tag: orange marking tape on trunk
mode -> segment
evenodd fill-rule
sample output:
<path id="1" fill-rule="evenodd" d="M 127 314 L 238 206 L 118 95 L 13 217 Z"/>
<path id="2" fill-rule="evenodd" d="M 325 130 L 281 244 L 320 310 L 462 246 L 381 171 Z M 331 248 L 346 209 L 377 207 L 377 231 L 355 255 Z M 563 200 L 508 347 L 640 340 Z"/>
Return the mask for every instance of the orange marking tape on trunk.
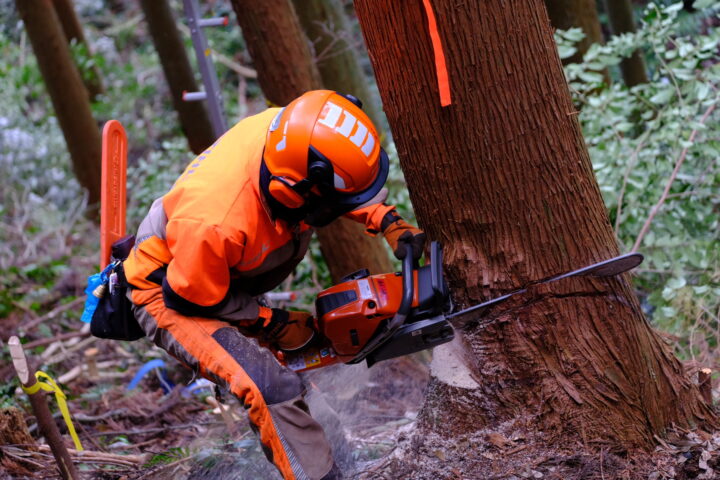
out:
<path id="1" fill-rule="evenodd" d="M 423 3 L 428 21 L 428 28 L 433 48 L 439 92 L 441 106 L 446 106 L 452 104 L 449 79 L 444 52 L 439 34 L 435 17 L 430 0 L 423 0 Z"/>
<path id="2" fill-rule="evenodd" d="M 126 234 L 126 179 L 127 157 L 127 136 L 121 123 L 116 120 L 109 120 L 103 128 L 102 141 L 101 213 L 100 231 L 101 235 L 100 247 L 101 251 L 100 266 L 101 271 L 109 263 L 111 245 Z"/>

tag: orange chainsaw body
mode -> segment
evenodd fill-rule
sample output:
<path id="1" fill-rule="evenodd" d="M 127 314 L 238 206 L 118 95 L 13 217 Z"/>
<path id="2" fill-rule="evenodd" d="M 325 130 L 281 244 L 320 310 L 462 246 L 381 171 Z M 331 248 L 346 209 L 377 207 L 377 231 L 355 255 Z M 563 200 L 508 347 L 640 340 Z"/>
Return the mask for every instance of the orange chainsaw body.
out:
<path id="1" fill-rule="evenodd" d="M 312 345 L 299 352 L 274 352 L 281 362 L 295 371 L 300 371 L 321 368 L 337 363 L 350 363 L 373 336 L 382 322 L 391 318 L 396 314 L 400 306 L 402 295 L 402 277 L 400 273 L 389 273 L 365 276 L 367 272 L 359 271 L 352 275 L 358 277 L 346 280 L 321 292 L 318 296 L 316 302 L 318 329 L 323 339 L 321 345 Z M 417 289 L 413 299 L 413 306 L 417 305 Z M 417 282 L 417 270 L 413 271 L 415 282 Z"/>
<path id="2" fill-rule="evenodd" d="M 430 348 L 452 340 L 454 334 L 444 315 L 449 309 L 449 293 L 442 277 L 441 247 L 434 241 L 431 247 L 430 265 L 414 268 L 409 252 L 403 263 L 402 272 L 370 275 L 367 270 L 361 270 L 348 276 L 340 283 L 321 292 L 315 301 L 318 339 L 298 352 L 277 352 L 279 360 L 293 370 L 300 371 L 320 368 L 340 362 L 352 364 L 367 360 L 368 367 L 380 361 Z"/>
<path id="3" fill-rule="evenodd" d="M 386 273 L 348 280 L 325 290 L 319 294 L 316 304 L 319 330 L 324 337 L 333 339 L 333 347 L 340 361 L 346 362 L 354 358 L 373 336 L 382 321 L 392 318 L 398 311 L 402 297 L 402 277 L 395 273 Z M 412 306 L 417 306 L 417 289 L 415 289 Z M 417 269 L 413 273 L 417 285 Z"/>

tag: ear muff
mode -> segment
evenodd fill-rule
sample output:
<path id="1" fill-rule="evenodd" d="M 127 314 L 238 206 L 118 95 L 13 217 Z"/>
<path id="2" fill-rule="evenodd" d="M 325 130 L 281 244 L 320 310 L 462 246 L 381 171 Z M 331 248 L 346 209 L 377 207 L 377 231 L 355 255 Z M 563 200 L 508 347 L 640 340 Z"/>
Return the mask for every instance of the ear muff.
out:
<path id="1" fill-rule="evenodd" d="M 306 200 L 297 192 L 292 188 L 292 184 L 287 179 L 280 177 L 272 176 L 268 185 L 268 190 L 272 197 L 287 208 L 295 209 L 302 207 Z"/>
<path id="2" fill-rule="evenodd" d="M 335 191 L 334 184 L 334 169 L 329 159 L 312 146 L 310 146 L 308 153 L 308 180 L 319 188 L 324 195 Z"/>

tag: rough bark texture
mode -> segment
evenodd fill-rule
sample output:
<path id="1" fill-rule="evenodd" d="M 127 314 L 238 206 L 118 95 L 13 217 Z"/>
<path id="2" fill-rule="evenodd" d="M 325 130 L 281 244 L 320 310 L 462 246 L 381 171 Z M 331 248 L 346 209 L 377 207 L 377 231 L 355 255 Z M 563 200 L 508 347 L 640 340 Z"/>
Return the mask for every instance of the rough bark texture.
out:
<path id="1" fill-rule="evenodd" d="M 630 0 L 605 0 L 605 4 L 611 27 L 613 34 L 617 35 L 636 31 L 633 12 L 633 7 Z M 642 52 L 638 50 L 634 52 L 632 56 L 621 61 L 620 66 L 624 82 L 629 87 L 648 82 L 647 72 L 644 60 L 642 56 Z"/>
<path id="2" fill-rule="evenodd" d="M 448 67 L 454 104 L 440 108 L 432 49 L 421 1 L 356 0 L 355 4 L 417 217 L 431 239 L 440 240 L 445 247 L 446 274 L 457 306 L 465 306 L 503 294 L 534 281 L 612 257 L 619 253 L 577 120 L 541 0 L 486 0 L 479 2 L 432 1 Z M 470 324 L 458 353 L 477 386 L 450 386 L 436 378 L 430 385 L 414 447 L 434 436 L 454 442 L 464 434 L 511 425 L 524 430 L 527 440 L 542 435 L 541 443 L 555 444 L 580 439 L 586 446 L 624 449 L 649 446 L 673 424 L 691 426 L 717 420 L 670 351 L 645 320 L 627 275 L 610 279 L 570 279 L 537 288 Z"/>
<path id="3" fill-rule="evenodd" d="M 363 102 L 363 109 L 379 129 L 386 123 L 375 97 L 362 70 L 358 55 L 352 43 L 352 30 L 340 0 L 293 0 L 294 6 L 303 29 L 311 43 L 318 70 L 325 88 L 355 95 Z M 384 143 L 387 143 L 387 136 L 383 135 Z"/>
<path id="4" fill-rule="evenodd" d="M 64 135 L 72 160 L 73 170 L 81 185 L 88 190 L 90 205 L 98 205 L 100 200 L 100 177 L 101 139 L 100 130 L 91 112 L 87 91 L 72 60 L 68 46 L 57 16 L 50 0 L 16 0 L 16 5 L 23 21 L 47 89 L 50 95 L 57 118 Z"/>
<path id="5" fill-rule="evenodd" d="M 284 106 L 306 91 L 321 88 L 322 84 L 319 73 L 313 62 L 308 40 L 303 32 L 290 0 L 268 0 L 260 2 L 252 0 L 232 0 L 233 6 L 255 68 L 258 75 L 258 80 L 265 96 L 273 104 Z"/>
<path id="6" fill-rule="evenodd" d="M 304 35 L 290 0 L 268 0 L 260 2 L 252 0 L 232 0 L 232 4 L 258 75 L 258 80 L 265 96 L 271 102 L 278 105 L 286 105 L 306 91 L 323 88 L 318 71 L 314 64 L 307 39 Z M 390 271 L 392 266 L 380 238 L 371 238 L 364 234 L 364 227 L 350 220 L 342 218 L 317 231 L 323 255 L 328 265 L 333 281 L 337 282 L 345 275 L 362 268 L 368 268 L 372 274 Z"/>
<path id="7" fill-rule="evenodd" d="M 53 4 L 64 33 L 68 43 L 74 41 L 78 44 L 85 44 L 89 52 L 89 46 L 86 42 L 82 27 L 74 9 L 72 0 L 53 0 Z M 95 98 L 104 91 L 99 69 L 94 65 L 88 72 L 81 72 L 82 78 L 91 99 Z"/>
<path id="8" fill-rule="evenodd" d="M 167 0 L 139 0 L 154 44 L 162 65 L 163 71 L 171 93 L 173 105 L 178 115 L 182 129 L 188 141 L 190 148 L 195 154 L 199 154 L 214 142 L 215 138 L 207 111 L 204 102 L 186 102 L 182 99 L 183 91 L 195 92 L 199 89 L 181 37 L 176 25 L 176 21 Z"/>
<path id="9" fill-rule="evenodd" d="M 34 445 L 35 441 L 29 432 L 24 417 L 23 412 L 19 409 L 15 407 L 5 407 L 0 410 L 0 445 L 12 445 L 16 444 L 23 445 Z"/>

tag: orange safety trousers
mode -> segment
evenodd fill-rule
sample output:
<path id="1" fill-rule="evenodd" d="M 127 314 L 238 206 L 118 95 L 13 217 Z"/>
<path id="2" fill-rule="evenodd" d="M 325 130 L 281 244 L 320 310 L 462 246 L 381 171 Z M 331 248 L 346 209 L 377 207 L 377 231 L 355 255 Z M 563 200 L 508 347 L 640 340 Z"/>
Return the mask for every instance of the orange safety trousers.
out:
<path id="1" fill-rule="evenodd" d="M 135 315 L 145 332 L 155 343 L 191 369 L 231 392 L 248 411 L 251 425 L 259 437 L 266 456 L 279 470 L 285 479 L 322 479 L 334 467 L 331 450 L 322 428 L 310 415 L 303 398 L 305 390 L 302 380 L 297 374 L 279 363 L 268 349 L 262 347 L 242 334 L 238 328 L 230 322 L 209 318 L 185 316 L 165 306 L 161 287 L 152 289 L 131 291 L 131 298 Z"/>

